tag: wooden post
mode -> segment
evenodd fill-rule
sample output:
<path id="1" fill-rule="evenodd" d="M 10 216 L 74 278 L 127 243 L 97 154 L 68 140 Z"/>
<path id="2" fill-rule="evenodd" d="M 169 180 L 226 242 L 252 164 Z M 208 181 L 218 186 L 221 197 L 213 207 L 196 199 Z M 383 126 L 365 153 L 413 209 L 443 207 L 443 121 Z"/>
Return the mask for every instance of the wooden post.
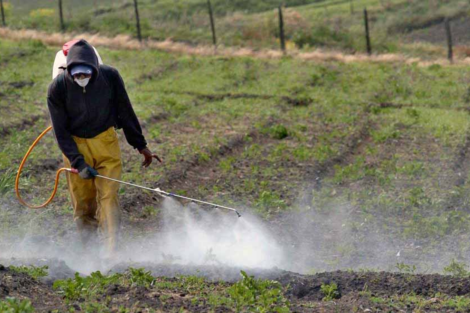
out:
<path id="1" fill-rule="evenodd" d="M 142 42 L 141 29 L 140 24 L 140 20 L 138 8 L 138 4 L 137 0 L 134 0 L 134 4 L 135 10 L 136 20 L 137 34 L 139 42 Z"/>
<path id="2" fill-rule="evenodd" d="M 364 10 L 365 34 L 366 36 L 366 47 L 368 55 L 371 55 L 372 53 L 371 43 L 370 39 L 369 26 L 368 13 L 366 7 Z"/>
<path id="3" fill-rule="evenodd" d="M 282 9 L 282 4 L 281 4 L 278 9 L 279 11 L 279 21 L 280 37 L 280 41 L 281 49 L 285 54 L 286 50 L 285 40 L 284 25 Z"/>
<path id="4" fill-rule="evenodd" d="M 61 27 L 61 31 L 64 32 L 65 30 L 65 28 L 63 16 L 63 11 L 62 0 L 59 0 L 59 4 L 58 2 L 59 7 L 60 23 Z"/>
<path id="5" fill-rule="evenodd" d="M 0 0 L 0 6 L 2 18 L 2 23 L 3 27 L 6 27 L 5 14 L 3 3 L 3 0 Z"/>
<path id="6" fill-rule="evenodd" d="M 216 47 L 217 44 L 216 33 L 214 20 L 212 7 L 211 2 L 210 0 L 207 0 L 208 8 L 210 19 L 211 28 L 212 34 L 213 45 Z"/>
<path id="7" fill-rule="evenodd" d="M 453 45 L 451 29 L 449 20 L 447 17 L 445 20 L 445 28 L 447 40 L 448 48 L 448 58 L 451 63 L 453 62 Z"/>
<path id="8" fill-rule="evenodd" d="M 354 7 L 353 0 L 350 0 L 350 12 L 352 16 L 354 13 Z"/>

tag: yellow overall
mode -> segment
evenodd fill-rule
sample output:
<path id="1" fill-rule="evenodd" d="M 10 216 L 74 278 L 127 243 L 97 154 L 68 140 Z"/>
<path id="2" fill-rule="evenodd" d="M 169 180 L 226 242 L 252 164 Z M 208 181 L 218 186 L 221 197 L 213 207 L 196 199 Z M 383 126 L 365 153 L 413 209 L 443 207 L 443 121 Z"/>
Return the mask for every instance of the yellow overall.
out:
<path id="1" fill-rule="evenodd" d="M 119 183 L 99 178 L 86 180 L 81 178 L 77 174 L 67 173 L 67 180 L 73 206 L 74 210 L 74 220 L 78 228 L 84 248 L 90 239 L 96 239 L 98 229 L 103 236 L 108 255 L 112 255 L 116 251 L 120 225 L 120 211 L 118 199 L 118 195 Z M 121 172 L 122 168 L 121 159 L 121 153 L 117 136 L 115 129 L 112 127 L 92 139 L 73 137 L 78 147 L 79 152 L 83 155 L 86 163 L 97 170 L 99 174 L 105 176 L 116 179 L 121 179 Z M 70 161 L 64 156 L 65 166 L 70 168 Z"/>

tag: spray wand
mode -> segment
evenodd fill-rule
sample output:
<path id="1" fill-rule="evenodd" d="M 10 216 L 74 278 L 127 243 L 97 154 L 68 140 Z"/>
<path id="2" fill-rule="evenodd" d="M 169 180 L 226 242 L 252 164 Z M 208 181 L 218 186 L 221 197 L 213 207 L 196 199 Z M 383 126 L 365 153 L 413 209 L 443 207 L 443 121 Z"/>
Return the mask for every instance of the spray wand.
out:
<path id="1" fill-rule="evenodd" d="M 15 185 L 15 189 L 17 197 L 20 203 L 32 209 L 37 209 L 42 208 L 48 205 L 53 199 L 57 191 L 60 173 L 64 172 L 68 172 L 78 174 L 78 170 L 74 169 L 66 168 L 62 168 L 57 171 L 55 179 L 55 183 L 53 191 L 51 195 L 48 200 L 44 203 L 40 205 L 32 205 L 27 203 L 22 199 L 20 194 L 19 189 L 20 176 L 25 163 L 28 157 L 33 149 L 44 135 L 52 129 L 52 127 L 49 127 L 41 133 L 33 143 L 28 150 L 23 159 L 20 165 L 16 176 Z M 193 202 L 207 205 L 218 208 L 232 211 L 236 213 L 239 218 L 241 215 L 236 209 L 208 202 L 187 197 L 164 191 L 159 188 L 154 189 L 147 187 L 115 179 L 101 175 L 96 175 L 96 177 L 113 181 L 123 184 L 154 192 L 158 193 L 161 197 L 171 197 L 183 199 Z"/>
<path id="2" fill-rule="evenodd" d="M 188 200 L 192 202 L 208 205 L 214 207 L 232 211 L 236 213 L 239 218 L 241 215 L 236 209 L 225 206 L 220 205 L 204 201 L 179 195 L 169 192 L 164 191 L 159 188 L 154 189 L 147 187 L 128 182 L 122 181 L 98 174 L 95 177 L 112 181 L 122 184 L 131 186 L 150 191 L 155 192 L 163 197 L 173 197 Z M 78 170 L 75 169 L 71 169 L 70 172 L 78 174 Z"/>

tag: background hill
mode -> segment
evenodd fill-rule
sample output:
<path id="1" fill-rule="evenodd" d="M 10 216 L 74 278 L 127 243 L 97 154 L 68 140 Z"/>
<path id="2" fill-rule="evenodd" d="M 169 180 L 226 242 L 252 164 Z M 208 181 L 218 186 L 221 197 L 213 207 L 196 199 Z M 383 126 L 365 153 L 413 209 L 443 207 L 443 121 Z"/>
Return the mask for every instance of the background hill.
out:
<path id="1" fill-rule="evenodd" d="M 461 45 L 470 41 L 470 36 L 465 30 L 470 8 L 468 1 L 460 0 L 439 1 L 397 0 L 293 0 L 285 2 L 285 28 L 289 48 L 295 47 L 303 49 L 323 47 L 353 52 L 365 50 L 363 15 L 363 8 L 369 8 L 373 50 L 377 52 L 396 52 L 416 54 L 433 53 L 433 49 L 425 45 L 412 45 L 415 41 L 430 42 L 439 46 L 446 45 L 442 21 L 447 17 L 455 24 L 454 41 Z M 234 1 L 222 0 L 211 0 L 216 16 L 216 26 L 219 44 L 230 46 L 245 46 L 259 48 L 277 48 L 279 44 L 278 17 L 276 9 L 280 2 L 272 0 L 255 1 L 245 0 Z M 160 40 L 169 39 L 195 44 L 211 44 L 211 34 L 206 1 L 202 0 L 159 1 L 147 0 L 139 0 L 143 37 Z M 89 0 L 83 1 L 63 0 L 67 31 L 99 33 L 106 35 L 128 34 L 135 37 L 136 31 L 133 1 L 111 0 L 97 1 Z M 59 24 L 56 1 L 34 1 L 10 0 L 7 4 L 8 25 L 14 28 L 30 28 L 54 31 L 59 30 Z"/>

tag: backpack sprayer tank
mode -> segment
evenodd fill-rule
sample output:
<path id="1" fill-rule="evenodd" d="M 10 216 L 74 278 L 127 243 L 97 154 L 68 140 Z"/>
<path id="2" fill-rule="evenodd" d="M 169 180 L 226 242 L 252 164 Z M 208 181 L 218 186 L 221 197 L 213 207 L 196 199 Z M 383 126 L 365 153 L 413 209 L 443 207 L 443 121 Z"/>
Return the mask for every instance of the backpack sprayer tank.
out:
<path id="1" fill-rule="evenodd" d="M 54 65 L 53 63 L 52 79 L 54 79 L 61 73 L 66 69 L 67 63 L 66 59 L 69 49 L 79 40 L 72 40 L 63 45 L 62 50 L 58 51 L 55 58 Z M 99 64 L 102 65 L 103 63 L 101 58 L 96 48 L 94 46 L 93 48 L 97 56 Z"/>

